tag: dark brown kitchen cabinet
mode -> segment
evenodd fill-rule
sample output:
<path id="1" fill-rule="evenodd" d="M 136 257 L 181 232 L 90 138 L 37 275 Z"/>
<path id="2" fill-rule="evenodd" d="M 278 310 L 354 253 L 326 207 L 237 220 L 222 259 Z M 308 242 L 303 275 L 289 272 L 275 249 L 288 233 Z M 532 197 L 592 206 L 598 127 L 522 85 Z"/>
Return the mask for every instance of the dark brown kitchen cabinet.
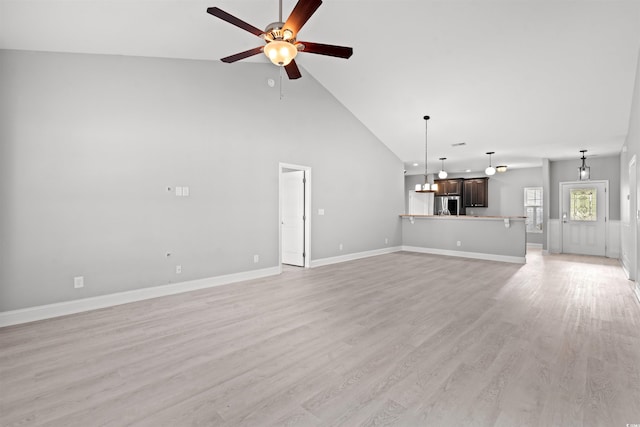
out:
<path id="1" fill-rule="evenodd" d="M 438 185 L 435 195 L 437 196 L 460 195 L 462 194 L 462 179 L 446 179 L 444 180 L 434 180 L 434 183 Z"/>
<path id="2" fill-rule="evenodd" d="M 463 198 L 465 207 L 488 207 L 488 178 L 473 178 L 473 179 L 464 179 L 464 189 Z"/>

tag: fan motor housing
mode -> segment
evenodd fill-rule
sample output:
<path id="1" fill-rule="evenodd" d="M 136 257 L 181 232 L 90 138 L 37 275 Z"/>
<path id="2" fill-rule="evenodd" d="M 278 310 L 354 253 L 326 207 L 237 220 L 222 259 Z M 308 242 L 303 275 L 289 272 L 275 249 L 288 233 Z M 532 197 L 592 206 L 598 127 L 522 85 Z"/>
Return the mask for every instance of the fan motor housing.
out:
<path id="1" fill-rule="evenodd" d="M 290 30 L 283 30 L 284 24 L 283 22 L 273 22 L 266 27 L 264 36 L 266 40 L 270 41 L 277 40 L 285 40 L 291 42 L 295 42 L 295 38 L 293 32 Z"/>

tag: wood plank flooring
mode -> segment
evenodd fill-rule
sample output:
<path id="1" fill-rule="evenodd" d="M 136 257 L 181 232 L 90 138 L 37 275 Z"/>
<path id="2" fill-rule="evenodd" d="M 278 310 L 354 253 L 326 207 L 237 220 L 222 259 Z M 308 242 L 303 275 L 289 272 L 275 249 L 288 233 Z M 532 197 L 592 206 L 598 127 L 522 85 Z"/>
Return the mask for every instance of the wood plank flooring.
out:
<path id="1" fill-rule="evenodd" d="M 282 275 L 0 329 L 0 426 L 194 426 L 286 426 L 623 426 L 640 422 L 640 306 L 616 259 L 542 254 L 530 250 L 526 266 L 402 252 L 308 270 L 286 269 Z"/>

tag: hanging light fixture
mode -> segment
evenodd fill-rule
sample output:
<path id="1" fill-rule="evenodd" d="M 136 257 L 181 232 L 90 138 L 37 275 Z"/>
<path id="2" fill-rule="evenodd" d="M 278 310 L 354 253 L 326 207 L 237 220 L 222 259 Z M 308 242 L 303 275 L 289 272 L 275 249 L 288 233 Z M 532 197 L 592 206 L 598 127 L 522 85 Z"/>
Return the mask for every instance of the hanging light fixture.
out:
<path id="1" fill-rule="evenodd" d="M 579 166 L 579 180 L 589 180 L 590 178 L 590 167 L 586 165 L 585 161 L 586 159 L 585 154 L 588 150 L 581 150 L 579 151 L 583 154 L 581 158 L 582 162 L 581 166 Z"/>
<path id="2" fill-rule="evenodd" d="M 441 179 L 445 179 L 448 175 L 448 174 L 444 169 L 444 160 L 446 160 L 447 159 L 443 157 L 438 159 L 442 161 L 442 167 L 438 174 L 438 177 Z"/>
<path id="3" fill-rule="evenodd" d="M 491 176 L 495 174 L 496 173 L 496 169 L 491 165 L 491 156 L 496 152 L 488 152 L 485 154 L 489 155 L 490 161 L 489 160 L 489 165 L 485 170 L 485 174 L 489 176 Z"/>
<path id="4" fill-rule="evenodd" d="M 427 165 L 428 159 L 428 146 L 427 131 L 428 127 L 427 124 L 430 117 L 428 116 L 424 116 L 425 124 L 425 162 L 424 179 L 424 183 L 420 189 L 420 184 L 416 185 L 416 191 L 427 192 L 432 192 L 436 190 L 437 186 L 436 184 L 430 185 L 428 181 L 428 169 Z"/>

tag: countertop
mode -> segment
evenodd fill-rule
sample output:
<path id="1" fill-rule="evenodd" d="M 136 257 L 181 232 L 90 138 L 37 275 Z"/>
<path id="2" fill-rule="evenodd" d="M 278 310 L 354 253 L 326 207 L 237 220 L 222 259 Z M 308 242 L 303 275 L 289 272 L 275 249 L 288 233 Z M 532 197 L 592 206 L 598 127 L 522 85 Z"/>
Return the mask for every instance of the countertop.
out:
<path id="1" fill-rule="evenodd" d="M 506 219 L 515 220 L 523 220 L 527 218 L 524 216 L 487 216 L 465 215 L 428 215 L 406 214 L 400 214 L 399 216 L 403 218 L 414 218 L 435 219 L 452 220 L 450 219 L 466 220 L 464 219 L 473 220 L 502 220 Z"/>

